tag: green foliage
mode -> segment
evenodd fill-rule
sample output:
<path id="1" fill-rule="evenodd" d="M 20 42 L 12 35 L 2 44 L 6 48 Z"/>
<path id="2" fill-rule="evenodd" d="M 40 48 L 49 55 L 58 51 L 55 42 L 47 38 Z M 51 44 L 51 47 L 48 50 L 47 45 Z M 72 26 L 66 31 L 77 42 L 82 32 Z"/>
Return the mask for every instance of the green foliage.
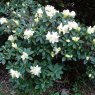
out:
<path id="1" fill-rule="evenodd" d="M 62 68 L 63 69 L 62 63 L 65 61 L 73 60 L 75 61 L 79 60 L 83 60 L 86 65 L 89 62 L 95 63 L 94 53 L 95 43 L 95 26 L 91 27 L 87 27 L 82 25 L 74 20 L 75 15 L 76 15 L 74 11 L 70 12 L 69 10 L 65 10 L 62 12 L 57 11 L 53 6 L 48 5 L 44 7 L 38 4 L 37 6 L 34 1 L 30 0 L 22 0 L 23 2 L 18 1 L 16 2 L 15 0 L 11 2 L 6 4 L 6 8 L 1 10 L 0 12 L 6 16 L 1 16 L 0 27 L 1 25 L 0 31 L 0 35 L 8 35 L 7 39 L 4 44 L 1 45 L 0 54 L 0 59 L 1 63 L 5 64 L 6 63 L 7 64 L 7 68 L 12 78 L 10 80 L 19 94 L 20 91 L 21 95 L 39 95 L 43 92 L 48 88 L 52 86 L 53 86 L 53 82 L 58 79 L 61 79 L 61 75 L 63 74 Z M 54 95 L 58 95 L 58 92 L 57 94 Z"/>

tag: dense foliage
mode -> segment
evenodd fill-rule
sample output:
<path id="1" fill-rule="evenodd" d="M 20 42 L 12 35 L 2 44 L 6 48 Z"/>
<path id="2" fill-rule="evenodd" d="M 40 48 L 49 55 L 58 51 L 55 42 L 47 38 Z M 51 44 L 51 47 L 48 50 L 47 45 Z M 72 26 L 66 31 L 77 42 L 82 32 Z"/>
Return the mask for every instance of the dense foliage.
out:
<path id="1" fill-rule="evenodd" d="M 82 60 L 85 65 L 94 64 L 95 62 L 95 55 L 94 51 L 95 45 L 95 26 L 91 27 L 91 26 L 87 27 L 75 21 L 74 16 L 75 18 L 76 14 L 74 11 L 64 10 L 60 12 L 50 5 L 47 5 L 44 7 L 39 4 L 36 4 L 34 1 L 30 0 L 21 0 L 24 2 L 15 2 L 13 1 L 3 6 L 2 4 L 2 10 L 0 10 L 2 13 L 0 20 L 0 36 L 3 38 L 5 34 L 6 36 L 4 43 L 1 44 L 0 53 L 0 60 L 2 64 L 6 64 L 8 69 L 11 76 L 11 81 L 14 85 L 14 89 L 15 88 L 23 95 L 23 94 L 34 95 L 38 95 L 43 92 L 48 88 L 51 86 L 53 86 L 53 82 L 58 79 L 61 79 L 61 76 L 64 72 L 64 68 L 63 64 L 65 61 L 74 60 L 72 61 Z M 93 65 L 92 68 L 87 71 L 87 73 L 89 77 L 94 78 L 93 69 L 92 71 Z"/>

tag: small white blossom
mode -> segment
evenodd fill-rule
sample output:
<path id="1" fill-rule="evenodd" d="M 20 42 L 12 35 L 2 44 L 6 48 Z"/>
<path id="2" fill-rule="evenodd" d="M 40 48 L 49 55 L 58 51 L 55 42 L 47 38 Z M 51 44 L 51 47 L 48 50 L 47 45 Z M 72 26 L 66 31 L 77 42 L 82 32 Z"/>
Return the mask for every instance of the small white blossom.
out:
<path id="1" fill-rule="evenodd" d="M 21 75 L 21 73 L 12 69 L 10 69 L 10 72 L 9 72 L 13 79 L 14 78 L 19 78 Z"/>
<path id="2" fill-rule="evenodd" d="M 16 33 L 16 31 L 14 30 L 11 32 Z"/>
<path id="3" fill-rule="evenodd" d="M 70 16 L 74 18 L 76 15 L 75 11 L 72 11 L 70 15 Z"/>
<path id="4" fill-rule="evenodd" d="M 81 29 L 81 27 L 77 27 L 79 28 L 76 30 L 80 31 Z"/>
<path id="5" fill-rule="evenodd" d="M 79 37 L 72 37 L 72 40 L 76 42 L 81 38 Z"/>
<path id="6" fill-rule="evenodd" d="M 6 18 L 2 17 L 1 19 L 0 17 L 0 24 L 3 24 L 8 22 Z"/>
<path id="7" fill-rule="evenodd" d="M 72 58 L 74 56 L 72 55 L 66 54 L 65 57 L 68 58 Z"/>
<path id="8" fill-rule="evenodd" d="M 93 39 L 93 44 L 95 44 L 95 39 Z"/>
<path id="9" fill-rule="evenodd" d="M 89 74 L 88 77 L 93 79 L 95 77 L 91 74 Z"/>
<path id="10" fill-rule="evenodd" d="M 62 48 L 58 47 L 60 48 L 54 47 L 53 51 L 55 52 L 55 55 L 59 53 L 61 49 Z"/>
<path id="11" fill-rule="evenodd" d="M 70 21 L 68 22 L 69 30 L 76 29 L 77 31 L 78 27 L 78 24 L 74 21 Z"/>
<path id="12" fill-rule="evenodd" d="M 48 5 L 45 7 L 45 11 L 48 17 L 49 16 L 51 19 L 58 11 L 52 6 Z"/>
<path id="13" fill-rule="evenodd" d="M 37 16 L 34 20 L 35 22 L 39 22 L 39 18 Z"/>
<path id="14" fill-rule="evenodd" d="M 23 2 L 22 5 L 23 6 L 25 7 L 26 6 Z"/>
<path id="15" fill-rule="evenodd" d="M 69 26 L 68 25 L 64 25 L 63 27 L 62 22 L 57 28 L 59 31 L 60 34 L 62 32 L 64 34 L 69 33 L 68 28 L 69 30 Z"/>
<path id="16" fill-rule="evenodd" d="M 10 4 L 10 2 L 5 3 L 7 4 L 8 7 Z"/>
<path id="17" fill-rule="evenodd" d="M 65 39 L 67 40 L 65 41 L 69 43 L 71 41 L 69 39 Z"/>
<path id="18" fill-rule="evenodd" d="M 37 76 L 41 73 L 41 66 L 40 68 L 37 64 L 37 66 L 33 66 L 35 67 L 31 66 L 30 69 L 30 73 Z"/>
<path id="19" fill-rule="evenodd" d="M 89 60 L 91 58 L 88 56 L 87 55 L 86 60 Z"/>
<path id="20" fill-rule="evenodd" d="M 70 12 L 67 8 L 67 10 L 63 10 L 62 15 L 63 13 L 64 17 L 73 17 L 73 19 L 76 15 L 77 14 L 73 11 Z"/>
<path id="21" fill-rule="evenodd" d="M 68 17 L 70 15 L 70 11 L 67 9 L 68 10 L 63 10 L 63 12 L 62 12 L 65 17 Z"/>
<path id="22" fill-rule="evenodd" d="M 89 28 L 88 26 L 87 33 L 90 34 L 91 34 L 95 32 L 94 28 L 90 26 Z"/>
<path id="23" fill-rule="evenodd" d="M 11 13 L 16 14 L 16 12 L 14 11 Z"/>
<path id="24" fill-rule="evenodd" d="M 17 48 L 17 44 L 16 43 L 12 43 L 12 47 L 16 49 Z"/>
<path id="25" fill-rule="evenodd" d="M 95 24 L 93 27 L 93 28 L 95 32 Z"/>
<path id="26" fill-rule="evenodd" d="M 51 56 L 54 57 L 55 56 L 54 52 L 51 52 Z"/>
<path id="27" fill-rule="evenodd" d="M 26 59 L 28 59 L 28 54 L 25 52 L 24 51 L 21 57 L 23 61 Z"/>
<path id="28" fill-rule="evenodd" d="M 21 14 L 17 13 L 17 16 L 21 18 Z"/>
<path id="29" fill-rule="evenodd" d="M 12 42 L 16 40 L 18 38 L 13 36 L 13 35 L 10 35 L 8 38 L 8 40 Z"/>
<path id="30" fill-rule="evenodd" d="M 46 36 L 46 39 L 49 40 L 50 43 L 54 44 L 54 43 L 59 41 L 59 36 L 57 32 L 49 32 L 49 30 Z"/>
<path id="31" fill-rule="evenodd" d="M 24 32 L 24 39 L 28 39 L 32 36 L 33 36 L 34 33 L 35 32 L 29 29 L 26 29 Z"/>
<path id="32" fill-rule="evenodd" d="M 91 75 L 93 74 L 89 74 L 89 77 L 93 76 Z"/>
<path id="33" fill-rule="evenodd" d="M 7 24 L 7 28 L 10 28 L 9 24 L 8 26 Z"/>
<path id="34" fill-rule="evenodd" d="M 43 13 L 42 7 L 41 9 L 40 7 L 37 11 L 37 14 L 36 12 L 35 17 L 42 17 Z"/>
<path id="35" fill-rule="evenodd" d="M 13 22 L 17 25 L 19 25 L 19 21 L 14 19 L 13 18 Z"/>

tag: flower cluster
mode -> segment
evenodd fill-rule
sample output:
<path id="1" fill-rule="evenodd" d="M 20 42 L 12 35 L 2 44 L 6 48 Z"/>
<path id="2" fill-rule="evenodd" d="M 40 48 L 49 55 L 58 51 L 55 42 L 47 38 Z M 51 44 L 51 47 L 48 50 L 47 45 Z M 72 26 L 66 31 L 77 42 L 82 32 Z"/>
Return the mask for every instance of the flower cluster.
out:
<path id="1" fill-rule="evenodd" d="M 18 38 L 16 37 L 12 35 L 11 34 L 8 38 L 9 41 L 13 42 Z"/>
<path id="2" fill-rule="evenodd" d="M 21 57 L 23 61 L 26 59 L 28 59 L 28 54 L 25 52 L 24 51 Z"/>
<path id="3" fill-rule="evenodd" d="M 81 38 L 78 37 L 72 37 L 72 40 L 76 42 Z"/>
<path id="4" fill-rule="evenodd" d="M 56 13 L 60 12 L 56 10 L 53 6 L 48 5 L 46 6 L 45 7 L 45 11 L 48 17 L 49 16 L 51 19 Z"/>
<path id="5" fill-rule="evenodd" d="M 59 31 L 60 34 L 62 32 L 64 34 L 69 33 L 69 31 L 73 29 L 78 30 L 79 28 L 78 24 L 74 21 L 69 21 L 66 25 L 62 25 L 62 22 L 57 28 Z"/>
<path id="6" fill-rule="evenodd" d="M 21 77 L 21 73 L 12 69 L 10 69 L 10 74 L 12 77 L 13 78 L 17 78 Z"/>
<path id="7" fill-rule="evenodd" d="M 32 35 L 33 37 L 34 31 L 33 30 L 31 31 L 30 29 L 26 29 L 24 32 L 24 39 L 29 39 Z"/>
<path id="8" fill-rule="evenodd" d="M 95 33 L 95 26 L 91 27 L 92 26 L 88 27 L 87 32 L 89 34 Z"/>
<path id="9" fill-rule="evenodd" d="M 16 49 L 17 49 L 17 44 L 16 43 L 12 43 L 12 47 Z"/>
<path id="10" fill-rule="evenodd" d="M 59 31 L 60 34 L 62 32 L 64 34 L 69 33 L 69 26 L 68 25 L 64 25 L 63 27 L 62 22 L 57 28 Z"/>
<path id="11" fill-rule="evenodd" d="M 57 32 L 51 32 L 49 30 L 46 36 L 46 39 L 49 40 L 50 43 L 54 44 L 54 43 L 59 41 L 59 37 L 60 37 Z"/>
<path id="12" fill-rule="evenodd" d="M 62 15 L 63 13 L 64 17 L 73 17 L 73 19 L 76 15 L 77 14 L 73 11 L 70 12 L 69 10 L 63 10 Z"/>
<path id="13" fill-rule="evenodd" d="M 43 12 L 42 8 L 39 8 L 37 11 L 36 15 L 35 13 L 35 20 L 34 18 L 35 22 L 38 22 L 41 17 L 42 19 Z"/>
<path id="14" fill-rule="evenodd" d="M 43 14 L 43 11 L 40 7 L 37 11 L 37 14 L 36 12 L 35 17 L 37 17 L 41 18 Z"/>
<path id="15" fill-rule="evenodd" d="M 0 17 L 0 24 L 3 24 L 8 22 L 6 18 L 2 17 L 1 19 Z"/>
<path id="16" fill-rule="evenodd" d="M 41 73 L 41 67 L 38 67 L 38 65 L 34 67 L 31 66 L 30 69 L 30 73 L 37 76 Z M 12 78 L 17 78 L 17 79 L 23 76 L 22 75 L 22 74 L 16 70 L 10 69 L 10 72 L 9 72 Z"/>
<path id="17" fill-rule="evenodd" d="M 30 73 L 37 76 L 41 73 L 41 67 L 38 67 L 38 65 L 33 67 L 32 65 L 30 68 L 30 70 L 31 68 Z"/>

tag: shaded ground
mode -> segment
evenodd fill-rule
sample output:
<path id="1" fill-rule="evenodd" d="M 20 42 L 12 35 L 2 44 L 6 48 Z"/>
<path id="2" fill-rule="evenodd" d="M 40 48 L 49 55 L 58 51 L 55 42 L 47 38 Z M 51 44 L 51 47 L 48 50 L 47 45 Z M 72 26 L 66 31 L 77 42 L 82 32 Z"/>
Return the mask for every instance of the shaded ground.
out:
<path id="1" fill-rule="evenodd" d="M 5 66 L 1 65 L 0 66 L 0 95 L 15 95 L 12 89 L 12 87 L 10 83 L 9 82 L 9 76 L 7 70 L 6 71 Z"/>

